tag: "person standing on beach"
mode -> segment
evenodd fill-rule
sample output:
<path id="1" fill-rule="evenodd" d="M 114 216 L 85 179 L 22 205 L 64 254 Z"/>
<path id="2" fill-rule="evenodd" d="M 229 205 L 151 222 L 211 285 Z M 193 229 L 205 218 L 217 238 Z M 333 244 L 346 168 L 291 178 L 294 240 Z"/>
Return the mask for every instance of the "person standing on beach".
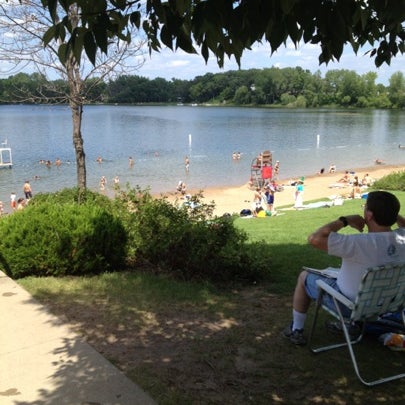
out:
<path id="1" fill-rule="evenodd" d="M 264 209 L 262 204 L 264 203 L 263 199 L 261 187 L 256 187 L 253 197 L 253 207 L 252 205 L 253 211 L 253 216 L 257 216 L 258 213 Z"/>
<path id="2" fill-rule="evenodd" d="M 275 190 L 273 186 L 271 185 L 267 185 L 265 188 L 265 193 L 264 193 L 266 198 L 267 206 L 269 212 L 272 213 L 274 212 L 274 194 Z"/>
<path id="3" fill-rule="evenodd" d="M 185 159 L 185 168 L 188 173 L 189 170 L 189 166 L 190 162 L 188 156 L 186 156 Z"/>
<path id="4" fill-rule="evenodd" d="M 28 200 L 32 198 L 32 190 L 30 184 L 28 180 L 26 180 L 25 185 L 24 183 L 23 189 L 25 196 L 26 199 Z"/>
<path id="5" fill-rule="evenodd" d="M 294 208 L 298 209 L 303 208 L 303 196 L 304 188 L 303 181 L 299 180 L 297 183 L 295 193 L 295 201 Z"/>

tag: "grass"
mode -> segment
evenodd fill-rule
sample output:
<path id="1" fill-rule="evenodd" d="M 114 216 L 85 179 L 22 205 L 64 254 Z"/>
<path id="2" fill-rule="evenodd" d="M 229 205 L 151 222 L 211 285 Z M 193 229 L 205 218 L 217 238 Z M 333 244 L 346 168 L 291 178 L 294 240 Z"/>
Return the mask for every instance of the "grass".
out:
<path id="1" fill-rule="evenodd" d="M 251 219 L 237 218 L 235 225 L 245 230 L 249 236 L 249 240 L 263 243 L 263 249 L 270 249 L 272 261 L 269 265 L 269 270 L 271 274 L 272 283 L 270 287 L 271 291 L 277 293 L 284 293 L 291 290 L 295 285 L 296 277 L 304 265 L 316 268 L 324 268 L 328 266 L 339 266 L 339 260 L 313 248 L 307 243 L 307 238 L 310 233 L 322 225 L 343 215 L 358 214 L 362 215 L 364 200 L 348 200 L 341 206 L 335 206 L 328 208 L 318 208 L 299 211 L 291 210 L 279 210 L 280 216 Z M 341 232 L 350 233 L 357 232 L 351 228 L 346 228 Z"/>
<path id="2" fill-rule="evenodd" d="M 339 350 L 314 356 L 303 348 L 293 347 L 280 336 L 280 332 L 291 317 L 291 296 L 300 268 L 304 265 L 320 268 L 339 265 L 339 261 L 309 246 L 306 239 L 309 233 L 323 224 L 343 215 L 362 213 L 362 200 L 345 201 L 343 206 L 297 211 L 279 211 L 285 215 L 256 219 L 236 219 L 235 225 L 247 231 L 250 241 L 262 243 L 262 249 L 270 249 L 272 259 L 268 266 L 271 282 L 242 287 L 231 286 L 225 290 L 206 284 L 180 282 L 147 273 L 111 273 L 93 277 L 43 278 L 28 278 L 17 281 L 57 315 L 64 316 L 100 352 L 146 390 L 160 404 L 267 404 L 271 403 L 290 404 L 387 404 L 405 400 L 405 385 L 401 382 L 390 383 L 370 389 L 360 384 L 355 377 L 347 351 Z M 371 338 L 359 346 L 361 359 L 372 362 L 366 373 L 387 373 L 404 368 L 404 353 L 391 352 Z M 405 208 L 405 192 L 397 192 L 397 196 Z M 320 340 L 336 339 L 325 333 L 321 333 Z M 346 228 L 343 232 L 356 232 Z"/>

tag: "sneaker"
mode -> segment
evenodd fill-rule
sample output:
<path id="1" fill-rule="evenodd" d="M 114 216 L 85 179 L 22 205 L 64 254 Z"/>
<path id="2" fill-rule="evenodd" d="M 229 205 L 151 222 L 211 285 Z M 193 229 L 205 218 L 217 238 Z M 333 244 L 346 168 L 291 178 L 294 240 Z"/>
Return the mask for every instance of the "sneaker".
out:
<path id="1" fill-rule="evenodd" d="M 289 339 L 291 343 L 295 344 L 296 345 L 304 345 L 306 344 L 306 340 L 304 336 L 303 335 L 303 329 L 298 329 L 292 330 L 292 323 L 286 327 L 283 331 L 283 336 Z"/>

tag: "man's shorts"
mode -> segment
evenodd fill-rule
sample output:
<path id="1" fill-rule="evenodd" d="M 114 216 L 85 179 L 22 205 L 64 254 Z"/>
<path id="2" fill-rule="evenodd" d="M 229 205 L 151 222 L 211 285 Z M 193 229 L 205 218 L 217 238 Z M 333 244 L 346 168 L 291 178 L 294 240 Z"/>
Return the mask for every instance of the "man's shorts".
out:
<path id="1" fill-rule="evenodd" d="M 340 290 L 337 284 L 337 279 L 312 273 L 308 273 L 305 280 L 305 289 L 308 296 L 314 300 L 317 300 L 319 293 L 319 289 L 316 283 L 317 280 L 323 280 L 327 284 L 340 293 Z M 325 306 L 329 308 L 333 311 L 336 311 L 336 307 L 331 296 L 328 294 L 324 294 L 322 302 Z M 339 305 L 341 310 L 344 317 L 350 317 L 351 311 L 345 306 L 343 304 Z"/>

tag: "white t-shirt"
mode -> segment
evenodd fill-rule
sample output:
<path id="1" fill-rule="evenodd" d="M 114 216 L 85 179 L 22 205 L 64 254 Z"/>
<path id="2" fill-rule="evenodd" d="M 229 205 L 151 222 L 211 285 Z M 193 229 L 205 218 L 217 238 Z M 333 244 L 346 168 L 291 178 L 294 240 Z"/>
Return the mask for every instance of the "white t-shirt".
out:
<path id="1" fill-rule="evenodd" d="M 342 258 L 341 270 L 338 273 L 337 284 L 344 295 L 353 300 L 356 297 L 361 279 L 367 268 L 392 263 L 401 262 L 405 262 L 405 228 L 400 228 L 390 232 L 376 232 L 347 235 L 332 232 L 328 238 L 328 254 Z"/>

